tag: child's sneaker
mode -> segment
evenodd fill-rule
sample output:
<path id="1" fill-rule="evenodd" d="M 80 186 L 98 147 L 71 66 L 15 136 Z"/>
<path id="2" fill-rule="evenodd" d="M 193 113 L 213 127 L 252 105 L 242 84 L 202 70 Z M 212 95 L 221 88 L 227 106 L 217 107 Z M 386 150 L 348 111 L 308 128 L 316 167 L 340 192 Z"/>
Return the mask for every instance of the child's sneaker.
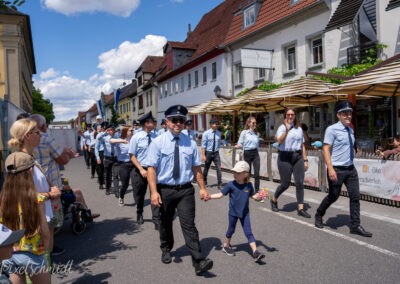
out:
<path id="1" fill-rule="evenodd" d="M 233 249 L 231 248 L 233 247 L 228 246 L 230 247 L 224 246 L 222 250 L 224 252 L 229 256 L 235 256 L 235 253 Z"/>
<path id="2" fill-rule="evenodd" d="M 254 261 L 257 263 L 259 263 L 265 256 L 266 255 L 262 254 L 256 250 L 255 252 L 254 250 L 253 257 Z"/>

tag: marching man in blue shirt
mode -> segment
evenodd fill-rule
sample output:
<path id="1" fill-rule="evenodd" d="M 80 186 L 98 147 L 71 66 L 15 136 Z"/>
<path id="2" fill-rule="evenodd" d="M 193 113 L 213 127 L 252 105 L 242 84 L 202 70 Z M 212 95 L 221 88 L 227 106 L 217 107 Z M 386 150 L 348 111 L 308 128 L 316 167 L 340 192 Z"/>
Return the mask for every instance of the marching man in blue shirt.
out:
<path id="1" fill-rule="evenodd" d="M 329 191 L 328 195 L 324 198 L 316 212 L 315 219 L 315 226 L 318 228 L 323 228 L 323 222 L 322 218 L 329 206 L 337 200 L 341 191 L 342 185 L 345 184 L 349 195 L 350 203 L 350 216 L 351 222 L 350 229 L 350 233 L 360 235 L 366 237 L 372 237 L 372 233 L 366 231 L 360 224 L 360 203 L 359 180 L 357 171 L 353 164 L 354 154 L 354 145 L 355 139 L 353 130 L 350 126 L 352 118 L 352 106 L 350 102 L 346 101 L 339 101 L 335 108 L 339 122 L 328 127 L 325 132 L 323 150 L 323 156 L 327 167 Z"/>
<path id="2" fill-rule="evenodd" d="M 149 147 L 152 141 L 158 135 L 153 132 L 156 122 L 151 111 L 138 118 L 138 120 L 143 130 L 139 132 L 132 137 L 129 148 L 130 159 L 134 166 L 132 173 L 131 171 L 132 179 L 132 185 L 134 192 L 135 199 L 137 203 L 137 223 L 140 225 L 144 223 L 143 214 L 144 200 L 148 183 L 147 180 L 147 168 L 145 165 Z M 152 219 L 157 231 L 159 228 L 159 208 L 152 205 Z"/>
<path id="3" fill-rule="evenodd" d="M 202 150 L 202 159 L 205 164 L 203 172 L 204 180 L 207 186 L 207 178 L 208 172 L 212 162 L 214 162 L 216 169 L 217 174 L 218 186 L 219 191 L 222 187 L 222 183 L 221 162 L 219 153 L 219 149 L 221 144 L 221 133 L 217 129 L 219 125 L 219 121 L 215 118 L 210 119 L 210 126 L 211 128 L 204 132 L 202 138 L 201 146 Z"/>
<path id="4" fill-rule="evenodd" d="M 159 230 L 160 234 L 161 248 L 162 252 L 161 261 L 166 264 L 172 262 L 171 253 L 174 244 L 173 229 L 173 221 L 176 210 L 177 212 L 186 244 L 192 257 L 192 260 L 196 275 L 201 275 L 213 267 L 213 261 L 203 257 L 199 240 L 199 235 L 195 223 L 195 201 L 194 192 L 195 190 L 191 182 L 194 173 L 200 189 L 200 198 L 206 201 L 210 199 L 210 195 L 205 187 L 200 167 L 201 163 L 197 149 L 196 143 L 190 139 L 187 135 L 181 133 L 183 129 L 186 119 L 187 109 L 181 105 L 173 105 L 165 111 L 166 122 L 169 129 L 166 133 L 155 138 L 150 145 L 146 162 L 148 167 L 147 172 L 147 176 L 151 194 L 151 204 L 160 207 L 160 213 L 161 221 Z"/>

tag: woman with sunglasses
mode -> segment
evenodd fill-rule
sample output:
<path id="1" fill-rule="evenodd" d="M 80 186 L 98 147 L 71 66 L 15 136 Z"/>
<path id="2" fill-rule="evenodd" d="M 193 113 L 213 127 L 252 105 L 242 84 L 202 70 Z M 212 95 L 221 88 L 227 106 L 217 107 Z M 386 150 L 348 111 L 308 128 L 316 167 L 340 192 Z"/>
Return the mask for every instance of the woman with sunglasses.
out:
<path id="1" fill-rule="evenodd" d="M 130 159 L 129 150 L 129 144 L 131 139 L 133 135 L 134 130 L 132 126 L 124 126 L 121 131 L 121 135 L 119 139 L 111 138 L 110 141 L 111 144 L 115 144 L 115 154 L 116 154 L 119 171 L 118 173 L 121 181 L 121 186 L 119 190 L 119 206 L 124 206 L 124 197 L 126 192 L 129 185 L 129 180 L 134 166 L 133 165 Z"/>
<path id="2" fill-rule="evenodd" d="M 260 166 L 260 159 L 258 150 L 259 146 L 259 140 L 260 142 L 259 134 L 257 131 L 257 122 L 255 117 L 251 116 L 246 120 L 245 129 L 241 133 L 239 139 L 237 143 L 236 148 L 244 148 L 244 160 L 249 164 L 250 168 L 249 173 L 253 165 L 253 172 L 255 181 L 254 186 L 255 184 L 255 190 L 259 192 L 260 186 L 260 180 L 259 176 Z"/>
<path id="3" fill-rule="evenodd" d="M 311 216 L 306 211 L 304 207 L 304 180 L 305 172 L 308 168 L 308 163 L 306 150 L 304 144 L 304 138 L 303 131 L 297 120 L 295 110 L 291 108 L 285 109 L 283 122 L 279 127 L 276 134 L 276 140 L 279 144 L 278 164 L 278 168 L 281 182 L 276 191 L 273 198 L 270 201 L 272 211 L 277 212 L 279 211 L 277 201 L 279 197 L 290 185 L 292 173 L 293 174 L 296 188 L 296 196 L 298 205 L 297 214 L 305 218 L 310 218 Z"/>

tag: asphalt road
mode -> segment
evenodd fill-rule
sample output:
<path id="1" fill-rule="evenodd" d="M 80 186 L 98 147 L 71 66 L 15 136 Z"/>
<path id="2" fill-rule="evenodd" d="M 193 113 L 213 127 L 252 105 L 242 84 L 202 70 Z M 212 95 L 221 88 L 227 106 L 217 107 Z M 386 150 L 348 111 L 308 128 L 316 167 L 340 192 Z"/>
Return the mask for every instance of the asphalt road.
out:
<path id="1" fill-rule="evenodd" d="M 57 272 L 52 275 L 52 283 L 238 283 L 399 283 L 400 275 L 400 209 L 361 201 L 361 220 L 363 227 L 374 234 L 371 239 L 349 234 L 348 198 L 342 197 L 329 209 L 324 219 L 326 226 L 323 230 L 313 227 L 314 218 L 305 219 L 297 215 L 294 187 L 289 188 L 279 200 L 280 213 L 271 212 L 269 202 L 262 203 L 250 201 L 251 221 L 253 231 L 259 250 L 267 255 L 262 264 L 254 264 L 247 241 L 239 223 L 231 240 L 237 256 L 229 257 L 220 250 L 227 227 L 228 197 L 203 203 L 197 196 L 196 224 L 199 231 L 204 255 L 214 260 L 214 269 L 200 277 L 195 275 L 190 256 L 184 244 L 178 218 L 174 222 L 175 246 L 172 252 L 173 260 L 172 264 L 163 264 L 160 260 L 159 236 L 152 223 L 150 207 L 146 206 L 144 212 L 145 224 L 136 225 L 136 209 L 133 205 L 133 198 L 131 189 L 127 194 L 124 207 L 118 206 L 117 200 L 113 195 L 107 196 L 99 189 L 95 179 L 90 179 L 90 174 L 84 165 L 83 158 L 77 158 L 70 162 L 62 173 L 68 178 L 71 185 L 82 190 L 89 206 L 93 212 L 102 214 L 80 235 L 74 235 L 67 219 L 62 230 L 56 237 L 56 244 L 65 248 L 67 253 L 54 258 L 54 262 L 60 270 L 62 264 L 67 273 Z M 325 193 L 306 190 L 305 202 L 312 217 Z M 271 193 L 279 184 L 263 180 L 260 186 L 269 188 Z M 209 184 L 215 183 L 215 171 L 210 169 Z M 224 172 L 223 177 L 224 181 L 232 180 L 232 175 Z M 210 193 L 217 192 L 217 187 L 209 187 Z M 145 204 L 149 204 L 148 194 Z"/>

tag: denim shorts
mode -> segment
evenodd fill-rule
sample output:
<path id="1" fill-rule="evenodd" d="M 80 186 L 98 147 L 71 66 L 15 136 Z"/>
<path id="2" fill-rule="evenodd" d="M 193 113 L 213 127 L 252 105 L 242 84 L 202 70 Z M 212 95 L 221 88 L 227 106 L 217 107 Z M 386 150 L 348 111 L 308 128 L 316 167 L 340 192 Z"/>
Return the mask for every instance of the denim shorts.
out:
<path id="1" fill-rule="evenodd" d="M 2 265 L 2 270 L 8 274 L 27 274 L 29 275 L 42 273 L 47 271 L 47 262 L 45 258 L 45 254 L 40 255 L 36 255 L 32 253 L 28 252 L 14 252 L 12 258 L 5 260 L 3 260 Z"/>

